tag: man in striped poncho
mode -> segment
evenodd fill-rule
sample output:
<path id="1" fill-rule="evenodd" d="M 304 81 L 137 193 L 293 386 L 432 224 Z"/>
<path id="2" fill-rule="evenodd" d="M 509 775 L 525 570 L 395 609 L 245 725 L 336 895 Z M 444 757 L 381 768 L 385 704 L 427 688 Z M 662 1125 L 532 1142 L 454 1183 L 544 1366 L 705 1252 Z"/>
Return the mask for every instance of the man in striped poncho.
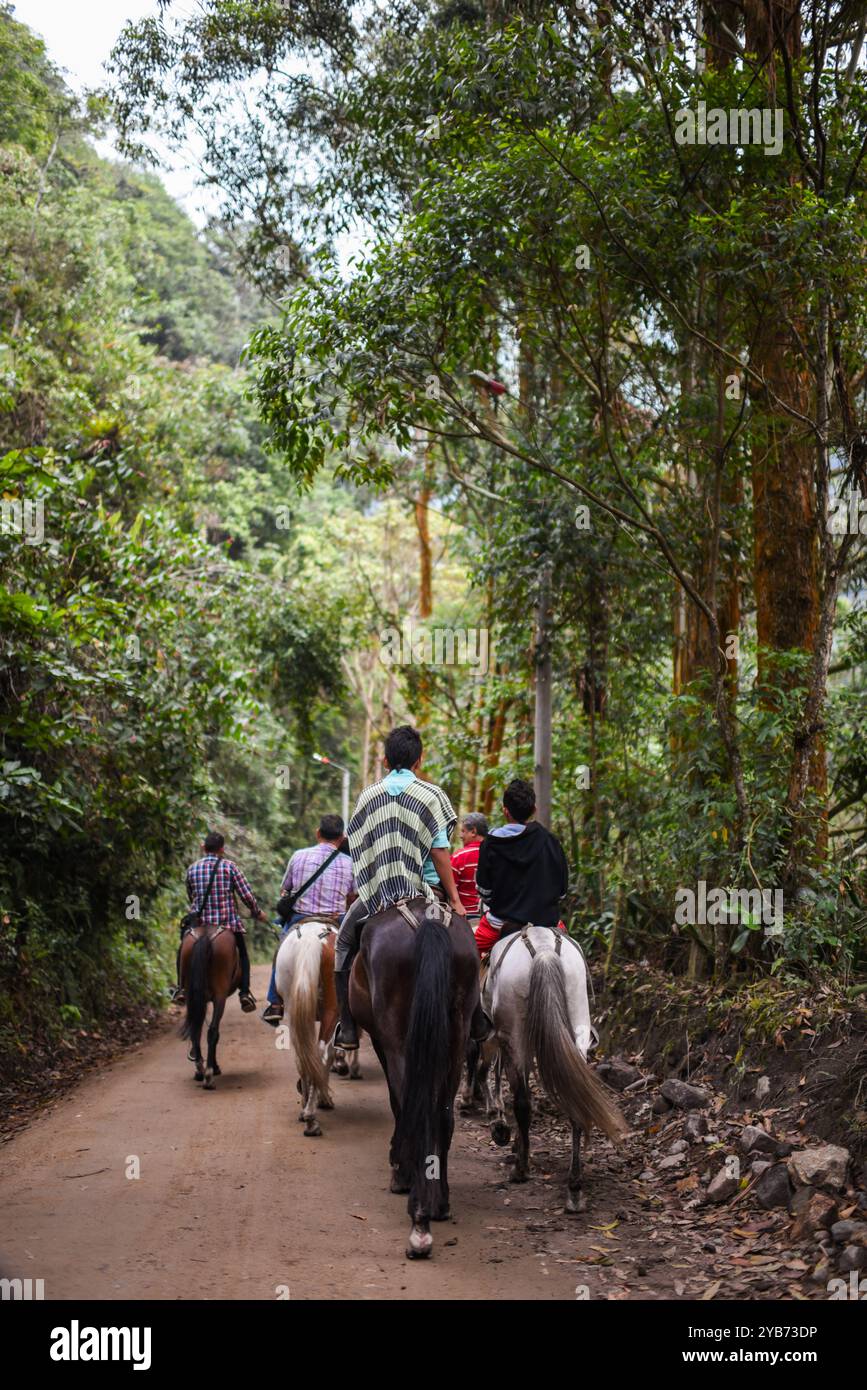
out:
<path id="1" fill-rule="evenodd" d="M 388 776 L 362 791 L 348 827 L 348 838 L 358 899 L 349 910 L 342 923 L 335 954 L 335 980 L 341 1017 L 335 1044 L 348 1051 L 358 1047 L 357 1031 L 349 1007 L 349 975 L 359 947 L 360 929 L 365 919 L 399 901 L 421 896 L 447 902 L 458 915 L 465 915 L 455 884 L 450 860 L 449 839 L 458 819 L 444 790 L 418 778 L 423 749 L 421 737 L 415 729 L 407 725 L 393 729 L 384 743 Z M 478 1025 L 488 1031 L 482 1015 Z"/>

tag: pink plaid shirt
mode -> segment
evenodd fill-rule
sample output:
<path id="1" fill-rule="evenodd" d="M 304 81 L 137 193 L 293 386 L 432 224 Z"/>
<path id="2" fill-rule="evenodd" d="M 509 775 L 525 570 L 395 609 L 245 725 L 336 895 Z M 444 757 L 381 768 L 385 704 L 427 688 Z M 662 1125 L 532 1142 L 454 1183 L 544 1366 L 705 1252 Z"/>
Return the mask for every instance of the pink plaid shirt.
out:
<path id="1" fill-rule="evenodd" d="M 355 887 L 352 872 L 351 861 L 348 855 L 339 854 L 295 904 L 295 911 L 307 914 L 321 913 L 342 915 L 346 909 L 346 897 Z M 289 861 L 282 884 L 282 894 L 294 892 L 304 884 L 324 861 L 333 853 L 335 846 L 326 842 L 297 851 Z"/>

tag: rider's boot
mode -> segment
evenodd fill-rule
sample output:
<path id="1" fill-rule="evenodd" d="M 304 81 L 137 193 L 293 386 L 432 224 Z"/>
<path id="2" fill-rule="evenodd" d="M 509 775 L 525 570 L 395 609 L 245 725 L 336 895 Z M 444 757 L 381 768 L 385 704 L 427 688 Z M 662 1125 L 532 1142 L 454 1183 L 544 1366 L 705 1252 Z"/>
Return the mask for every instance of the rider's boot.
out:
<path id="1" fill-rule="evenodd" d="M 350 966 L 334 973 L 334 978 L 338 1004 L 340 1012 L 340 1019 L 334 1041 L 336 1046 L 345 1051 L 358 1050 L 359 1044 L 356 1026 L 350 1010 L 349 1001 L 349 981 L 351 966 L 351 961 Z"/>
<path id="2" fill-rule="evenodd" d="M 180 965 L 181 947 L 179 945 L 176 956 L 176 984 L 169 988 L 169 995 L 172 1002 L 178 1005 L 184 1005 L 186 1002 L 186 996 L 180 982 Z M 183 929 L 182 931 L 182 941 L 183 939 Z"/>

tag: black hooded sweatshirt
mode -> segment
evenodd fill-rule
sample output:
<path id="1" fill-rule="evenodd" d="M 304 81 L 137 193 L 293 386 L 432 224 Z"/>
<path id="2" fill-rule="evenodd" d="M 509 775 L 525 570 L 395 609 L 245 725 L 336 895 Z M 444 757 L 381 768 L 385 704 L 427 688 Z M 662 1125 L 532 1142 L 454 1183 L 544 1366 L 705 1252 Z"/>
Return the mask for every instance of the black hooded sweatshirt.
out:
<path id="1" fill-rule="evenodd" d="M 476 879 L 479 891 L 491 913 L 505 921 L 522 925 L 528 922 L 539 925 L 556 927 L 559 917 L 559 902 L 568 889 L 568 866 L 564 852 L 557 838 L 536 821 L 529 821 L 520 834 L 504 836 L 487 835 L 481 844 Z M 509 927 L 504 925 L 501 935 L 509 935 Z"/>

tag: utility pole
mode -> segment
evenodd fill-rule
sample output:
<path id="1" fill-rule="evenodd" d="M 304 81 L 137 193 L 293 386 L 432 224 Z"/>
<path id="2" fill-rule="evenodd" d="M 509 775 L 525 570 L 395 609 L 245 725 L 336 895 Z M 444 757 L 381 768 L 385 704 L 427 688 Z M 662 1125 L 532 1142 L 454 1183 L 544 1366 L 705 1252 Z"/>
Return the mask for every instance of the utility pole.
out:
<path id="1" fill-rule="evenodd" d="M 545 561 L 540 577 L 539 595 L 536 607 L 534 641 L 535 689 L 534 753 L 534 775 L 537 807 L 536 818 L 546 828 L 550 828 L 552 792 L 552 672 L 551 649 L 551 564 Z"/>

